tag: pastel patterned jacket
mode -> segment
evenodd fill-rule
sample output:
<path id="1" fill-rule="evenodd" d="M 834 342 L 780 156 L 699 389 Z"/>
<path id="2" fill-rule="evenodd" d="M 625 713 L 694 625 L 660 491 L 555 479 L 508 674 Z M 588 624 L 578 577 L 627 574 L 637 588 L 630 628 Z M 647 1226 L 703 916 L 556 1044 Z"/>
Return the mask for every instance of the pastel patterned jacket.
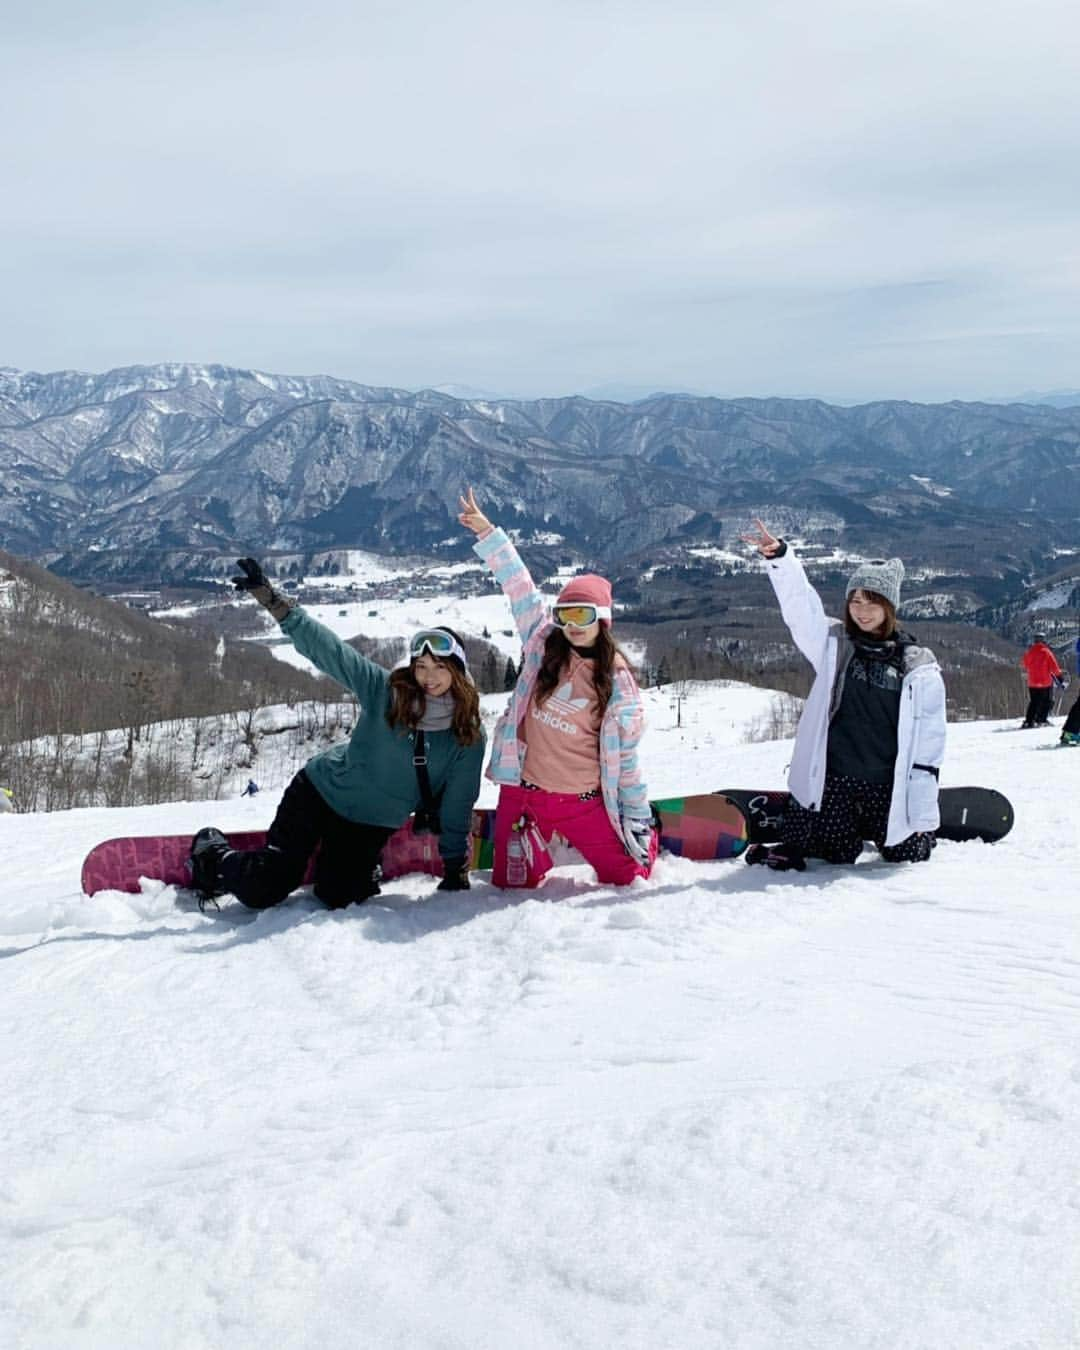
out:
<path id="1" fill-rule="evenodd" d="M 523 644 L 522 668 L 508 706 L 495 729 L 487 776 L 499 784 L 517 785 L 521 782 L 525 748 L 517 732 L 529 709 L 543 657 L 546 639 L 554 626 L 549 605 L 534 584 L 528 570 L 505 532 L 497 527 L 477 541 L 473 549 L 488 564 L 510 602 L 512 614 Z M 637 760 L 637 747 L 644 728 L 643 704 L 638 686 L 628 668 L 615 671 L 612 692 L 600 726 L 600 787 L 607 814 L 618 837 L 626 842 L 622 819 L 649 819 L 652 811 Z"/>

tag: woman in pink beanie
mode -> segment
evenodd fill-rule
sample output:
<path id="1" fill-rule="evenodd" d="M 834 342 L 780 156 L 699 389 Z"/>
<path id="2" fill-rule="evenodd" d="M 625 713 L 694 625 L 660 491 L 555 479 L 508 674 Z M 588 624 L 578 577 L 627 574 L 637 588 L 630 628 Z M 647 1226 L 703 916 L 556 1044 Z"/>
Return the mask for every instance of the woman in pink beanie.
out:
<path id="1" fill-rule="evenodd" d="M 508 599 L 524 646 L 521 670 L 508 707 L 495 730 L 488 776 L 501 785 L 495 828 L 493 883 L 498 886 L 538 886 L 553 863 L 545 845 L 557 831 L 586 858 L 603 883 L 624 884 L 649 875 L 658 848 L 646 786 L 639 770 L 636 750 L 643 728 L 642 699 L 630 666 L 611 636 L 612 593 L 609 581 L 592 573 L 578 576 L 565 586 L 553 606 L 543 598 L 506 533 L 490 524 L 470 488 L 460 501 L 460 522 L 477 536 L 475 551 L 489 565 Z"/>

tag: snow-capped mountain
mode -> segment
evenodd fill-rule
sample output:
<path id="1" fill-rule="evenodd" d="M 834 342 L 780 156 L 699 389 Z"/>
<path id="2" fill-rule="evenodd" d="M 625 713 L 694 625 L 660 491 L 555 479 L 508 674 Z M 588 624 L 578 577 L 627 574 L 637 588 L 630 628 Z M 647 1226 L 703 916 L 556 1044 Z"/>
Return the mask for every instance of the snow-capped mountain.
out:
<path id="1" fill-rule="evenodd" d="M 313 551 L 335 547 L 461 553 L 467 548 L 455 521 L 458 491 L 471 482 L 498 521 L 536 532 L 609 565 L 648 566 L 647 552 L 670 550 L 669 562 L 689 546 L 732 544 L 753 513 L 811 528 L 808 537 L 865 553 L 895 552 L 935 566 L 938 577 L 965 577 L 978 605 L 1014 601 L 1060 549 L 1075 547 L 1080 501 L 1080 409 L 1017 405 L 877 403 L 851 408 L 811 400 L 706 398 L 662 394 L 630 404 L 580 398 L 521 400 L 455 397 L 435 390 L 411 392 L 322 377 L 282 376 L 212 365 L 168 364 L 91 374 L 0 371 L 0 545 L 80 577 L 181 578 L 206 574 L 208 558 L 240 552 Z"/>

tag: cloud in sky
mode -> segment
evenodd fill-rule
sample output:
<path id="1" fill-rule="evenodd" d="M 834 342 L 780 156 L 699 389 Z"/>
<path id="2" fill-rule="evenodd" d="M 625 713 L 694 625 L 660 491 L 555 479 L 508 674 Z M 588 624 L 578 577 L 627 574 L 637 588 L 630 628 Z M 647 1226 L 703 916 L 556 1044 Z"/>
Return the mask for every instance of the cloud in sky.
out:
<path id="1" fill-rule="evenodd" d="M 1080 14 L 1071 2 L 1029 0 L 1023 7 L 940 0 L 521 0 L 312 1 L 309 7 L 226 0 L 155 13 L 125 0 L 42 0 L 6 26 L 0 150 L 0 364 L 40 368 L 193 359 L 415 387 L 452 381 L 520 394 L 563 393 L 611 384 L 737 394 L 936 398 L 989 396 L 1080 383 L 1079 91 L 1075 73 Z"/>

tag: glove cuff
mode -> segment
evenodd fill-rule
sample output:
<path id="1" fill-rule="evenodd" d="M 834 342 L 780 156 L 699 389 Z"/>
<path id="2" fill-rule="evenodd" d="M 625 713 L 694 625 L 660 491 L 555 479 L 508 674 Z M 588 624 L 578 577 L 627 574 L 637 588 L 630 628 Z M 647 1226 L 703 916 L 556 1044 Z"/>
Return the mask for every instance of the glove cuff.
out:
<path id="1" fill-rule="evenodd" d="M 280 623 L 285 619 L 296 605 L 296 601 L 275 591 L 271 591 L 271 600 L 266 606 L 268 611 L 275 620 Z"/>
<path id="2" fill-rule="evenodd" d="M 257 602 L 265 608 L 278 623 L 282 622 L 296 605 L 296 601 L 280 593 L 270 585 L 251 587 L 250 593 Z"/>

